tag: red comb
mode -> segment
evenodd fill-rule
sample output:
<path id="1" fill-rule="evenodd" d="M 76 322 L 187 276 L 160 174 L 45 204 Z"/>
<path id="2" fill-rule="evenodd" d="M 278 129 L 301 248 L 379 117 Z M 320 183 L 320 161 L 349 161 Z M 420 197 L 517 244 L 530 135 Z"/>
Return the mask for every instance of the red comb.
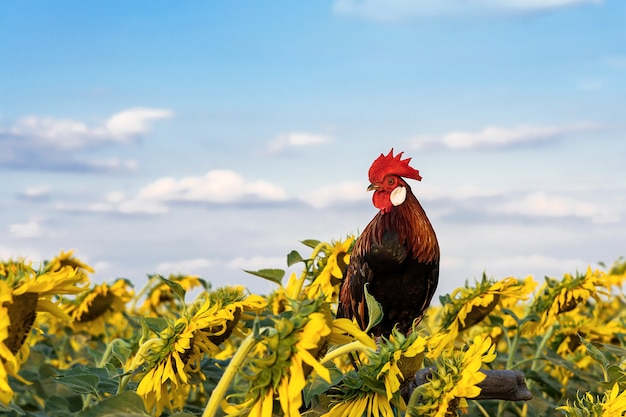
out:
<path id="1" fill-rule="evenodd" d="M 373 183 L 381 182 L 386 175 L 391 174 L 403 177 L 417 180 L 421 180 L 422 177 L 420 176 L 419 171 L 409 166 L 410 158 L 402 160 L 401 159 L 403 152 L 398 153 L 395 157 L 393 154 L 393 147 L 387 156 L 382 154 L 373 162 L 368 173 L 370 182 Z"/>

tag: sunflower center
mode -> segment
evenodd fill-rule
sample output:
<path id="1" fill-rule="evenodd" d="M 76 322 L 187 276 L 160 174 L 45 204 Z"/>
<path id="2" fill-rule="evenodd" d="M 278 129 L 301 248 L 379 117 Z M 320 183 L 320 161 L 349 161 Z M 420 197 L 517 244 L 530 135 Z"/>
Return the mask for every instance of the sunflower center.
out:
<path id="1" fill-rule="evenodd" d="M 227 322 L 225 331 L 221 334 L 217 335 L 214 334 L 208 337 L 209 340 L 217 346 L 224 342 L 231 334 L 233 330 L 237 324 L 241 316 L 242 309 L 237 307 L 233 313 L 233 319 Z M 214 333 L 218 332 L 221 328 L 216 327 L 209 329 L 209 333 Z"/>
<path id="2" fill-rule="evenodd" d="M 88 309 L 77 320 L 77 322 L 87 322 L 95 320 L 110 310 L 115 297 L 115 295 L 108 291 L 107 294 L 102 294 L 100 293 L 96 295 Z"/>
<path id="3" fill-rule="evenodd" d="M 492 312 L 498 304 L 500 298 L 500 294 L 494 294 L 493 300 L 489 304 L 485 306 L 478 305 L 472 306 L 471 310 L 467 315 L 465 320 L 465 324 L 459 326 L 459 331 L 463 331 L 467 329 L 480 322 Z"/>
<path id="4" fill-rule="evenodd" d="M 13 297 L 13 303 L 6 303 L 3 305 L 7 308 L 10 321 L 8 336 L 4 343 L 14 355 L 19 351 L 27 337 L 34 323 L 36 316 L 36 311 L 39 293 L 24 293 L 24 294 Z"/>

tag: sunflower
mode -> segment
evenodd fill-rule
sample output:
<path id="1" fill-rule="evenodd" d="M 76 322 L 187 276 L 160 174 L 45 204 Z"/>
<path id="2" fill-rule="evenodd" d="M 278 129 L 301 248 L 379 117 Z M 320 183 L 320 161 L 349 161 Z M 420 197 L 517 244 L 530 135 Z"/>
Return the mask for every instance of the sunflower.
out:
<path id="1" fill-rule="evenodd" d="M 302 391 L 306 384 L 306 379 L 310 371 L 315 370 L 325 381 L 330 382 L 329 370 L 320 364 L 316 358 L 332 331 L 330 315 L 316 310 L 322 305 L 319 301 L 305 300 L 302 305 L 303 309 L 296 308 L 273 318 L 274 327 L 265 329 L 266 334 L 254 348 L 248 368 L 244 371 L 243 378 L 249 385 L 240 393 L 232 395 L 230 399 L 241 399 L 240 403 L 224 405 L 225 412 L 230 415 L 262 416 L 271 415 L 277 400 L 280 409 L 288 416 L 300 416 L 299 410 L 302 405 Z"/>
<path id="2" fill-rule="evenodd" d="M 69 265 L 62 266 L 56 270 L 35 270 L 30 263 L 20 260 L 0 263 L 0 363 L 0 401 L 8 403 L 14 394 L 8 383 L 8 374 L 23 383 L 28 383 L 17 375 L 21 366 L 27 359 L 30 351 L 29 344 L 25 343 L 29 336 L 32 328 L 36 325 L 37 312 L 48 312 L 60 318 L 69 319 L 66 313 L 61 310 L 53 300 L 61 294 L 75 294 L 83 290 L 77 284 L 85 283 L 88 277 L 79 274 L 76 268 Z"/>
<path id="3" fill-rule="evenodd" d="M 7 404 L 12 400 L 14 392 L 8 382 L 8 375 L 15 376 L 20 366 L 11 346 L 13 344 L 9 341 L 11 322 L 8 310 L 7 305 L 12 304 L 12 299 L 11 290 L 5 282 L 0 280 L 0 402 Z"/>
<path id="4" fill-rule="evenodd" d="M 467 409 L 466 399 L 478 396 L 482 389 L 476 385 L 485 379 L 486 375 L 480 371 L 482 364 L 491 362 L 496 358 L 495 347 L 489 337 L 477 336 L 465 351 L 451 350 L 447 349 L 437 358 L 433 372 L 427 383 L 419 386 L 413 392 L 407 408 L 407 415 L 427 415 L 437 417 L 443 417 L 447 416 L 451 408 Z"/>
<path id="5" fill-rule="evenodd" d="M 342 241 L 337 241 L 330 244 L 326 243 L 320 243 L 314 251 L 313 258 L 315 259 L 318 254 L 324 255 L 317 258 L 317 263 L 313 269 L 313 277 L 312 281 L 307 287 L 306 293 L 308 299 L 316 299 L 320 294 L 324 296 L 326 301 L 331 302 L 335 301 L 338 297 L 339 287 L 350 258 L 350 254 L 355 238 L 351 236 Z"/>
<path id="6" fill-rule="evenodd" d="M 510 277 L 505 278 L 499 281 L 495 281 L 483 274 L 482 280 L 473 287 L 466 285 L 455 290 L 450 294 L 441 298 L 442 303 L 441 320 L 444 331 L 439 333 L 438 337 L 447 341 L 446 343 L 438 343 L 439 348 L 430 353 L 434 358 L 440 354 L 441 350 L 454 343 L 458 335 L 469 328 L 481 322 L 497 308 L 511 308 L 520 300 L 527 299 L 537 283 L 530 276 L 523 280 Z"/>
<path id="7" fill-rule="evenodd" d="M 372 415 L 390 416 L 406 408 L 400 392 L 403 383 L 410 380 L 418 369 L 422 366 L 427 340 L 415 330 L 406 336 L 394 329 L 389 339 L 381 338 L 377 350 L 372 349 L 365 351 L 366 361 L 361 364 L 356 372 L 350 372 L 346 374 L 340 384 L 333 388 L 333 392 L 330 396 L 332 407 L 323 417 L 338 417 L 343 416 L 360 417 L 365 413 Z"/>
<path id="8" fill-rule="evenodd" d="M 290 309 L 292 304 L 291 300 L 299 300 L 305 297 L 302 293 L 303 285 L 306 278 L 306 273 L 303 273 L 299 276 L 294 272 L 289 276 L 286 287 L 281 284 L 278 289 L 274 291 L 268 296 L 268 300 L 272 314 L 278 315 L 287 309 Z"/>
<path id="9" fill-rule="evenodd" d="M 374 416 L 378 417 L 395 416 L 394 408 L 388 399 L 385 393 L 374 391 L 370 391 L 360 396 L 357 396 L 348 401 L 340 402 L 336 403 L 330 411 L 321 417 L 351 417 Z"/>
<path id="10" fill-rule="evenodd" d="M 626 412 L 626 391 L 620 392 L 619 383 L 615 383 L 612 387 L 610 391 L 605 392 L 602 397 L 596 396 L 595 398 L 590 392 L 580 394 L 572 405 L 568 400 L 565 406 L 556 407 L 556 410 L 561 411 L 564 415 L 573 417 L 584 416 L 594 417 L 615 416 L 623 416 Z"/>
<path id="11" fill-rule="evenodd" d="M 626 280 L 626 257 L 619 257 L 613 264 L 606 273 L 598 271 L 597 285 L 610 289 L 615 287 L 623 291 L 623 285 Z"/>
<path id="12" fill-rule="evenodd" d="M 622 321 L 614 318 L 618 316 L 617 310 L 614 315 L 606 305 L 611 303 L 596 303 L 595 305 L 583 314 L 566 314 L 554 325 L 553 335 L 549 341 L 550 348 L 563 358 L 576 365 L 576 369 L 585 370 L 595 366 L 597 358 L 596 353 L 590 350 L 590 344 L 611 345 L 620 345 L 620 335 L 626 334 Z M 555 366 L 549 361 L 546 365 L 546 371 L 560 382 L 564 391 L 570 379 L 576 375 L 574 369 L 561 366 Z M 623 301 L 618 304 L 623 308 Z"/>
<path id="13" fill-rule="evenodd" d="M 74 256 L 74 252 L 75 251 L 71 250 L 66 252 L 61 251 L 59 255 L 48 261 L 44 261 L 44 271 L 49 272 L 53 272 L 61 270 L 64 266 L 69 266 L 83 273 L 95 273 L 95 270 L 90 266 L 84 262 Z"/>
<path id="14" fill-rule="evenodd" d="M 588 300 L 592 298 L 600 302 L 598 287 L 604 284 L 603 280 L 604 272 L 597 270 L 593 270 L 589 267 L 585 274 L 577 274 L 574 276 L 570 274 L 565 274 L 561 280 L 548 277 L 545 278 L 545 282 L 539 290 L 536 297 L 530 307 L 530 312 L 539 316 L 539 320 L 531 323 L 527 323 L 523 330 L 529 334 L 534 335 L 543 333 L 557 321 L 558 316 L 570 312 L 574 312 L 577 308 L 586 304 Z"/>
<path id="15" fill-rule="evenodd" d="M 76 332 L 84 331 L 95 336 L 106 334 L 106 328 L 125 329 L 129 327 L 122 313 L 126 310 L 126 304 L 130 301 L 134 294 L 131 283 L 127 280 L 123 279 L 118 279 L 112 284 L 105 283 L 97 285 L 90 289 L 85 291 L 74 300 L 68 303 L 67 310 L 72 319 L 72 326 Z"/>
<path id="16" fill-rule="evenodd" d="M 258 335 L 249 349 L 250 353 L 241 362 L 234 362 L 240 370 L 236 392 L 220 404 L 227 415 L 268 416 L 275 412 L 296 417 L 300 416 L 300 410 L 303 404 L 302 392 L 309 378 L 317 377 L 330 384 L 330 371 L 318 358 L 327 350 L 330 344 L 349 343 L 348 350 L 336 349 L 325 357 L 324 362 L 329 362 L 352 349 L 374 349 L 375 345 L 372 339 L 359 329 L 348 319 L 333 319 L 329 304 L 321 294 L 317 299 L 291 300 L 290 306 L 277 315 L 270 316 L 265 320 L 271 320 L 273 325 L 259 330 Z M 215 403 L 213 396 L 210 403 Z"/>
<path id="17" fill-rule="evenodd" d="M 138 315 L 146 317 L 161 317 L 175 311 L 179 310 L 184 301 L 175 296 L 172 286 L 179 285 L 185 292 L 195 288 L 201 287 L 205 290 L 211 288 L 209 284 L 197 276 L 191 275 L 172 275 L 168 276 L 166 281 L 159 275 L 152 275 L 145 287 L 141 290 L 136 299 L 141 298 L 145 293 L 145 298 L 138 310 Z"/>
<path id="18" fill-rule="evenodd" d="M 140 378 L 136 393 L 142 397 L 147 408 L 157 415 L 162 414 L 164 409 L 179 410 L 184 406 L 193 384 L 206 379 L 200 370 L 200 362 L 205 355 L 215 356 L 220 354 L 219 345 L 228 339 L 232 332 L 241 331 L 240 320 L 249 318 L 250 313 L 257 312 L 265 308 L 267 302 L 257 295 L 244 296 L 243 287 L 228 287 L 203 296 L 183 312 L 183 316 L 172 322 L 155 337 L 143 343 L 135 357 L 128 366 L 128 371 L 135 371 Z"/>

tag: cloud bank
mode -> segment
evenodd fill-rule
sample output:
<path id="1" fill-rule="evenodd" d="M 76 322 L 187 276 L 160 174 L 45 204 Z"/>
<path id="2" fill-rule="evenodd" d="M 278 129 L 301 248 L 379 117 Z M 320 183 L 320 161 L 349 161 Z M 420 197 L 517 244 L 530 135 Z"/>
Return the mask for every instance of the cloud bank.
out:
<path id="1" fill-rule="evenodd" d="M 85 204 L 77 204 L 59 203 L 54 207 L 59 210 L 72 211 L 130 214 L 164 214 L 170 211 L 170 205 L 179 203 L 202 204 L 221 204 L 250 205 L 287 202 L 290 198 L 286 190 L 280 186 L 264 180 L 250 180 L 233 171 L 227 170 L 212 170 L 201 176 L 191 176 L 178 179 L 171 177 L 163 177 L 152 182 L 140 189 L 136 195 L 130 196 L 121 192 L 111 192 L 97 202 Z"/>
<path id="2" fill-rule="evenodd" d="M 542 142 L 552 141 L 569 134 L 573 134 L 600 129 L 599 125 L 588 123 L 575 124 L 559 126 L 527 125 L 527 124 L 510 127 L 488 126 L 479 131 L 454 131 L 438 136 L 418 136 L 410 141 L 414 148 L 419 150 L 435 148 L 445 148 L 453 150 L 463 150 L 508 148 L 516 146 L 535 144 Z"/>
<path id="3" fill-rule="evenodd" d="M 98 124 L 90 125 L 77 120 L 35 116 L 29 116 L 19 119 L 11 126 L 5 127 L 0 125 L 0 166 L 17 169 L 33 169 L 77 171 L 125 171 L 137 169 L 137 162 L 132 160 L 121 160 L 117 158 L 102 160 L 89 160 L 73 157 L 77 152 L 98 147 L 132 143 L 149 132 L 154 121 L 172 117 L 172 111 L 166 109 L 132 108 L 117 113 Z"/>
<path id="4" fill-rule="evenodd" d="M 214 170 L 207 172 L 204 176 L 194 177 L 186 177 L 178 180 L 171 177 L 161 178 L 143 188 L 138 195 L 138 199 L 165 202 L 196 202 L 219 203 L 232 203 L 251 199 L 255 201 L 284 201 L 288 199 L 288 195 L 282 187 L 263 180 L 248 181 L 236 172 L 228 170 Z"/>

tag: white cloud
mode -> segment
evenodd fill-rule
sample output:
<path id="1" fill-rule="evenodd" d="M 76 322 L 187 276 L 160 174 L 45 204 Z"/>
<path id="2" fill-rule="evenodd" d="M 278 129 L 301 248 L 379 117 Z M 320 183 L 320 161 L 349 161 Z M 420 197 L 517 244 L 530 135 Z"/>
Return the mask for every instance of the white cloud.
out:
<path id="1" fill-rule="evenodd" d="M 109 142 L 128 142 L 148 132 L 152 121 L 172 117 L 172 111 L 163 109 L 133 108 L 115 114 L 101 124 L 92 126 L 79 121 L 68 119 L 57 119 L 49 117 L 27 116 L 17 121 L 12 127 L 6 128 L 0 127 L 0 138 L 14 139 L 13 146 L 19 148 L 31 148 L 44 147 L 59 150 L 76 150 L 99 145 Z"/>
<path id="2" fill-rule="evenodd" d="M 248 199 L 267 201 L 285 201 L 289 198 L 287 193 L 282 187 L 263 180 L 247 181 L 238 173 L 228 170 L 213 170 L 201 177 L 186 177 L 179 180 L 169 177 L 159 179 L 143 188 L 137 195 L 140 200 L 162 201 L 201 202 L 225 203 L 244 202 Z"/>
<path id="3" fill-rule="evenodd" d="M 333 140 L 329 137 L 324 135 L 302 132 L 294 132 L 280 135 L 269 144 L 268 148 L 268 152 L 273 154 L 282 152 L 291 148 L 297 148 L 320 145 L 328 143 Z"/>
<path id="4" fill-rule="evenodd" d="M 285 269 L 286 265 L 286 257 L 273 257 L 255 256 L 249 258 L 241 257 L 237 257 L 227 262 L 227 267 L 235 269 L 255 270 L 264 269 Z"/>
<path id="5" fill-rule="evenodd" d="M 54 208 L 61 211 L 69 211 L 99 213 L 141 214 L 147 214 L 154 215 L 167 213 L 169 210 L 167 206 L 157 201 L 142 199 L 128 196 L 120 192 L 113 192 L 108 194 L 101 200 L 89 203 L 68 203 L 62 202 L 55 204 Z"/>
<path id="6" fill-rule="evenodd" d="M 439 16 L 473 16 L 480 15 L 484 16 L 525 12 L 534 12 L 585 4 L 601 4 L 604 0 L 463 0 L 423 0 L 419 1 L 413 0 L 335 0 L 333 7 L 333 12 L 342 15 L 356 16 L 368 19 L 382 21 L 392 21 Z"/>
<path id="7" fill-rule="evenodd" d="M 455 131 L 439 136 L 421 136 L 414 138 L 411 142 L 416 149 L 424 149 L 436 147 L 443 147 L 455 150 L 465 150 L 491 148 L 504 148 L 517 145 L 528 144 L 553 140 L 567 134 L 573 134 L 591 130 L 600 129 L 599 125 L 587 123 L 559 126 L 520 125 L 508 128 L 489 126 L 477 132 Z"/>
<path id="8" fill-rule="evenodd" d="M 47 198 L 49 196 L 51 191 L 49 186 L 30 186 L 26 188 L 22 191 L 24 192 L 20 193 L 20 197 L 27 199 L 38 200 Z"/>
<path id="9" fill-rule="evenodd" d="M 204 270 L 214 265 L 216 262 L 205 258 L 192 258 L 194 259 L 178 260 L 180 261 L 162 262 L 155 267 L 157 273 L 164 274 L 195 274 L 199 271 Z"/>
<path id="10" fill-rule="evenodd" d="M 289 194 L 281 187 L 264 180 L 246 180 L 238 173 L 227 170 L 213 170 L 202 176 L 177 179 L 170 177 L 161 178 L 145 186 L 135 196 L 120 192 L 111 192 L 102 199 L 91 203 L 70 204 L 66 203 L 59 203 L 54 206 L 57 210 L 110 213 L 133 214 L 166 214 L 170 209 L 168 204 L 181 202 L 196 203 L 241 204 L 264 202 L 283 202 L 289 200 Z"/>
<path id="11" fill-rule="evenodd" d="M 84 166 L 90 168 L 94 170 L 103 171 L 137 171 L 139 167 L 138 161 L 134 160 L 121 160 L 117 158 L 108 158 L 110 159 L 93 160 L 85 162 Z"/>
<path id="12" fill-rule="evenodd" d="M 528 194 L 522 198 L 488 207 L 487 211 L 493 213 L 511 214 L 535 217 L 565 217 L 570 216 L 587 218 L 591 219 L 594 223 L 612 223 L 619 222 L 621 218 L 619 213 L 609 206 L 589 203 L 573 197 L 548 194 L 549 193 L 539 191 Z"/>
<path id="13" fill-rule="evenodd" d="M 322 187 L 312 191 L 301 197 L 304 201 L 316 208 L 323 208 L 336 203 L 345 203 L 361 201 L 371 198 L 371 195 L 367 193 L 365 184 L 357 181 L 349 181 Z"/>
<path id="14" fill-rule="evenodd" d="M 0 260 L 19 259 L 23 259 L 29 262 L 40 262 L 41 259 L 44 259 L 37 248 L 37 249 L 30 247 L 20 247 L 13 244 L 9 246 L 4 246 L 0 245 Z"/>
<path id="15" fill-rule="evenodd" d="M 118 113 L 109 118 L 105 124 L 105 128 L 109 135 L 116 140 L 125 141 L 129 139 L 146 133 L 149 129 L 152 121 L 171 117 L 173 113 L 169 110 L 144 108 L 133 108 Z"/>
<path id="16" fill-rule="evenodd" d="M 106 261 L 97 261 L 92 264 L 91 265 L 95 271 L 95 273 L 100 275 L 113 268 L 114 265 L 110 262 Z"/>
<path id="17" fill-rule="evenodd" d="M 490 270 L 507 271 L 512 274 L 516 271 L 527 271 L 524 273 L 530 273 L 530 271 L 556 271 L 559 273 L 574 272 L 575 270 L 584 271 L 590 263 L 584 260 L 575 258 L 567 259 L 553 257 L 535 254 L 521 255 L 479 259 L 474 259 L 469 262 L 469 268 L 478 271 L 486 269 L 488 276 Z M 534 277 L 541 280 L 544 277 Z"/>
<path id="18" fill-rule="evenodd" d="M 18 223 L 9 225 L 9 233 L 12 237 L 19 238 L 32 238 L 41 236 L 42 232 L 42 228 L 38 219 L 33 218 L 25 223 Z"/>

